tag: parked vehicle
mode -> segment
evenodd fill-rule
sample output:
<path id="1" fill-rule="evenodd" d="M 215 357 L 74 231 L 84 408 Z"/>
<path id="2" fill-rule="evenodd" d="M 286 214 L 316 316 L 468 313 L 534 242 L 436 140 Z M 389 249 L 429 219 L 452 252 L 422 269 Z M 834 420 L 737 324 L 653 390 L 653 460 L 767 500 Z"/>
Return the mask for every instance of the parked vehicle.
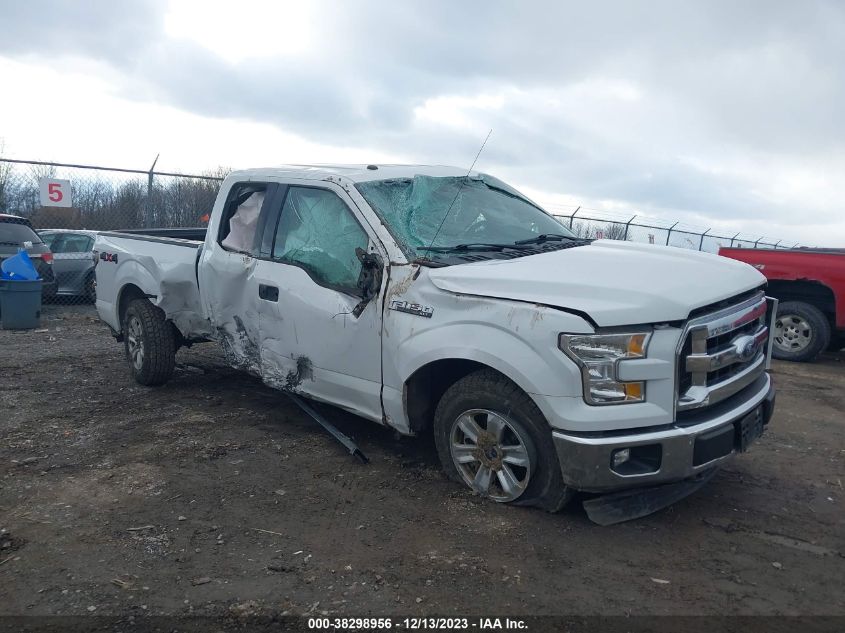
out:
<path id="1" fill-rule="evenodd" d="M 201 340 L 217 340 L 231 365 L 260 376 L 268 386 L 333 404 L 405 434 L 432 433 L 446 474 L 492 500 L 557 510 L 578 490 L 604 492 L 701 479 L 758 437 L 773 413 L 774 389 L 767 371 L 769 315 L 774 305 L 764 295 L 765 277 L 748 265 L 704 253 L 616 241 L 579 239 L 538 206 L 501 181 L 484 174 L 445 167 L 374 166 L 298 167 L 236 171 L 224 180 L 206 231 L 169 238 L 166 232 L 104 232 L 97 235 L 97 312 L 123 342 L 132 374 L 140 384 L 159 385 L 171 378 L 176 348 Z"/>
<path id="2" fill-rule="evenodd" d="M 804 248 L 792 250 L 721 248 L 718 254 L 755 266 L 768 280 L 768 294 L 779 299 L 778 313 L 773 332 L 773 356 L 778 359 L 803 362 L 812 360 L 827 348 L 840 349 L 845 346 L 845 249 L 816 249 Z"/>
<path id="3" fill-rule="evenodd" d="M 30 222 L 26 218 L 5 214 L 0 214 L 0 262 L 9 257 L 18 253 L 21 248 L 25 248 L 42 279 L 42 297 L 51 297 L 55 295 L 57 289 L 53 269 L 53 253 L 33 229 Z"/>
<path id="4" fill-rule="evenodd" d="M 61 295 L 81 297 L 91 302 L 96 301 L 95 261 L 93 257 L 93 248 L 97 232 L 81 230 L 48 229 L 38 231 L 39 236 L 49 247 L 53 254 L 53 268 L 57 286 L 57 294 Z"/>

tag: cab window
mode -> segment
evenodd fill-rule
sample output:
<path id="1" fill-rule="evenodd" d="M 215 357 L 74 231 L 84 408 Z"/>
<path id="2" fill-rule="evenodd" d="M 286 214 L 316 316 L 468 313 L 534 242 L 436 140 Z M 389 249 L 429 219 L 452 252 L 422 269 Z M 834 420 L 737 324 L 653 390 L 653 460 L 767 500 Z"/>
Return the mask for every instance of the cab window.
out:
<path id="1" fill-rule="evenodd" d="M 281 262 L 296 265 L 304 269 L 316 283 L 353 294 L 358 294 L 358 281 L 361 271 L 361 263 L 357 256 L 356 248 L 367 250 L 369 238 L 348 207 L 335 193 L 325 189 L 291 186 L 288 190 L 275 232 L 272 250 L 272 259 Z"/>

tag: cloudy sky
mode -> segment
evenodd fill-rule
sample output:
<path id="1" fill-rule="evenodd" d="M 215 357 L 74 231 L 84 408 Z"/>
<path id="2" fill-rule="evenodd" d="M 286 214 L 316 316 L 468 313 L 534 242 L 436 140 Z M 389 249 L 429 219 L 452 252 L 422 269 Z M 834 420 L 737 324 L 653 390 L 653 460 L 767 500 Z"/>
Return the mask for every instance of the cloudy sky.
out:
<path id="1" fill-rule="evenodd" d="M 556 210 L 584 207 L 631 215 L 635 213 L 814 245 L 845 246 L 845 2 L 771 1 L 512 2 L 357 0 L 326 2 L 172 0 L 60 2 L 0 0 L 0 135 L 8 157 L 146 168 L 160 152 L 159 168 L 195 172 L 219 166 L 250 167 L 295 162 L 403 162 L 469 165 L 490 128 L 493 132 L 476 168 L 498 175 Z"/>

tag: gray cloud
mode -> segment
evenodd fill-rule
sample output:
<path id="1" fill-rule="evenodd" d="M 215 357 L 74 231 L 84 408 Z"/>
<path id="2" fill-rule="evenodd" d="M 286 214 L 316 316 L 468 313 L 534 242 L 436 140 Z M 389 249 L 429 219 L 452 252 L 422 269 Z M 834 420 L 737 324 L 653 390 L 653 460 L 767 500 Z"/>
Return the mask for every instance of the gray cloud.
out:
<path id="1" fill-rule="evenodd" d="M 406 155 L 418 161 L 466 164 L 489 126 L 496 129 L 482 167 L 511 175 L 527 186 L 594 199 L 616 199 L 635 207 L 687 210 L 722 218 L 779 216 L 791 222 L 786 210 L 756 194 L 747 174 L 702 169 L 680 159 L 684 156 L 718 164 L 718 156 L 750 162 L 765 152 L 800 167 L 803 158 L 845 151 L 845 9 L 836 2 L 552 2 L 393 2 L 317 3 L 313 51 L 297 61 L 269 60 L 230 66 L 196 44 L 168 39 L 163 30 L 165 1 L 67 3 L 30 1 L 6 6 L 0 31 L 0 55 L 53 59 L 71 54 L 108 62 L 123 79 L 116 89 L 126 98 L 166 103 L 201 114 L 268 122 L 322 143 L 363 146 Z M 413 109 L 438 96 L 506 95 L 502 109 L 467 109 L 478 125 L 470 130 L 416 121 Z M 591 94 L 591 81 L 613 81 L 636 92 L 631 98 Z M 543 104 L 543 97 L 564 99 L 561 107 Z M 279 38 L 297 24 L 279 24 Z M 833 217 L 834 209 L 821 209 L 820 217 Z"/>

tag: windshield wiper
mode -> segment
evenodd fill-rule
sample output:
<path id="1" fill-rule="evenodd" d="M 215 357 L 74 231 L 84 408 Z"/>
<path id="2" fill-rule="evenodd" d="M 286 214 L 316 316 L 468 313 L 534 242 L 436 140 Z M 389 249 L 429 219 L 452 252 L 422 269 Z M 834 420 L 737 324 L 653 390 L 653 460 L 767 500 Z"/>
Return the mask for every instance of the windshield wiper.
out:
<path id="1" fill-rule="evenodd" d="M 543 243 L 547 241 L 560 241 L 568 239 L 577 239 L 572 237 L 559 234 L 541 234 L 535 237 L 521 240 L 514 241 L 514 245 L 535 244 Z"/>
<path id="2" fill-rule="evenodd" d="M 500 251 L 507 248 L 512 249 L 520 243 L 517 242 L 508 244 L 486 243 L 466 243 L 450 246 L 435 246 L 426 248 L 425 250 L 433 252 L 450 252 L 457 251 L 480 250 L 498 250 Z"/>

